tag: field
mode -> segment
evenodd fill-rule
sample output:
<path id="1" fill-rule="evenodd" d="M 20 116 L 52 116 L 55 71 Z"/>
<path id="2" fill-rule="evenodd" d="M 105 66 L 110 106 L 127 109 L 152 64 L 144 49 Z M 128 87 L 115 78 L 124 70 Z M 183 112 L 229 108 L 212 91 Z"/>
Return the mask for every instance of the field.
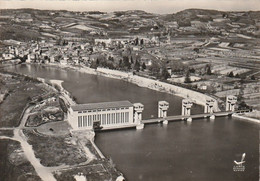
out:
<path id="1" fill-rule="evenodd" d="M 93 28 L 88 26 L 82 25 L 74 25 L 76 26 L 72 26 L 69 28 L 74 28 L 82 30 L 91 31 L 96 29 Z"/>
<path id="2" fill-rule="evenodd" d="M 25 41 L 34 39 L 35 40 L 39 39 L 40 35 L 40 33 L 36 31 L 30 30 L 32 29 L 27 29 L 21 26 L 17 26 L 5 25 L 0 27 L 0 38 L 1 40 L 5 39 L 9 39 L 20 40 Z"/>
<path id="3" fill-rule="evenodd" d="M 37 133 L 35 130 L 24 130 L 24 133 L 28 139 L 28 143 L 32 145 L 35 152 L 36 157 L 40 159 L 42 165 L 50 167 L 51 166 L 69 165 L 73 165 L 83 163 L 87 161 L 87 159 L 83 150 L 79 149 L 75 140 L 74 140 L 68 135 L 56 137 L 54 136 L 48 136 Z"/>
<path id="4" fill-rule="evenodd" d="M 33 181 L 39 181 L 40 179 L 35 172 L 34 168 L 32 166 L 24 156 L 21 150 L 20 144 L 18 142 L 9 140 L 0 140 L 0 161 L 1 159 L 0 166 L 0 170 L 1 180 L 6 181 L 15 181 L 13 180 L 26 181 L 28 180 Z"/>
<path id="5" fill-rule="evenodd" d="M 1 83 L 0 89 L 2 90 L 6 90 L 7 94 L 5 99 L 0 105 L 0 127 L 12 127 L 17 126 L 19 125 L 20 117 L 23 111 L 27 104 L 28 103 L 30 102 L 32 98 L 45 92 L 44 91 L 40 86 L 39 87 L 40 83 L 36 82 L 35 81 L 22 76 L 21 77 L 16 76 L 6 77 L 2 75 L 1 76 Z"/>
<path id="6" fill-rule="evenodd" d="M 13 130 L 0 130 L 0 136 L 4 136 L 13 137 L 14 135 Z"/>

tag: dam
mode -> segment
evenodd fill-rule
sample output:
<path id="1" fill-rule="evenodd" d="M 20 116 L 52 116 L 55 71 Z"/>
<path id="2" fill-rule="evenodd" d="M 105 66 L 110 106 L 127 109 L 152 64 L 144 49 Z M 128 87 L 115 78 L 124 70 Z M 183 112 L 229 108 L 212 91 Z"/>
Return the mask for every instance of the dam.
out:
<path id="1" fill-rule="evenodd" d="M 68 112 L 68 121 L 74 130 L 89 130 L 93 129 L 106 130 L 118 129 L 123 128 L 136 127 L 136 129 L 144 129 L 144 124 L 161 122 L 164 124 L 168 124 L 169 121 L 181 120 L 185 120 L 190 122 L 194 119 L 205 118 L 209 118 L 213 120 L 217 117 L 222 116 L 231 116 L 235 111 L 235 107 L 237 100 L 236 96 L 230 95 L 226 97 L 226 111 L 213 112 L 215 103 L 214 104 L 214 99 L 208 99 L 205 103 L 204 113 L 191 115 L 191 110 L 193 103 L 190 99 L 182 99 L 182 114 L 173 116 L 167 116 L 167 111 L 169 107 L 169 103 L 166 101 L 158 101 L 158 118 L 142 120 L 142 113 L 144 109 L 144 105 L 140 103 L 133 103 L 126 101 L 105 102 L 97 103 L 80 104 L 72 105 L 66 105 L 69 107 Z"/>

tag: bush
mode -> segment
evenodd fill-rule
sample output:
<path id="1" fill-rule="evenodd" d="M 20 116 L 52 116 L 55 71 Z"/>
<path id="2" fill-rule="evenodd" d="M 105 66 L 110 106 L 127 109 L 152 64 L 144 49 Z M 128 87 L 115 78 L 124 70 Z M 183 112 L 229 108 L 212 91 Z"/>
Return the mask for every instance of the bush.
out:
<path id="1" fill-rule="evenodd" d="M 38 103 L 39 102 L 43 101 L 43 99 L 40 95 L 37 99 Z"/>
<path id="2" fill-rule="evenodd" d="M 232 70 L 228 75 L 228 77 L 234 77 L 234 74 Z"/>
<path id="3" fill-rule="evenodd" d="M 64 99 L 59 98 L 59 103 L 61 107 L 61 108 L 63 111 L 63 112 L 67 113 L 68 109 L 64 101 L 62 100 Z"/>
<path id="4" fill-rule="evenodd" d="M 36 78 L 31 77 L 27 76 L 24 76 L 24 81 L 32 82 L 39 83 L 40 81 Z"/>
<path id="5" fill-rule="evenodd" d="M 191 83 L 190 75 L 188 71 L 187 74 L 186 74 L 184 83 Z"/>
<path id="6" fill-rule="evenodd" d="M 33 101 L 32 100 L 32 99 L 29 95 L 27 98 L 28 103 L 29 102 Z"/>
<path id="7" fill-rule="evenodd" d="M 60 92 L 61 90 L 60 86 L 56 84 L 54 84 L 54 88 L 58 91 Z"/>

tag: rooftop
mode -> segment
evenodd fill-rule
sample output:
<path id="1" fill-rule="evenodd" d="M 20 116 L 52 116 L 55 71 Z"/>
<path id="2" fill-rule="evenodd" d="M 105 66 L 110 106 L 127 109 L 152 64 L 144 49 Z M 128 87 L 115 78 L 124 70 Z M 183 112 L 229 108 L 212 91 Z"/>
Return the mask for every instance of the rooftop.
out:
<path id="1" fill-rule="evenodd" d="M 108 102 L 96 103 L 80 104 L 75 105 L 71 106 L 72 110 L 75 111 L 91 110 L 98 109 L 114 108 L 127 107 L 131 107 L 134 105 L 128 101 L 117 101 L 115 102 Z"/>

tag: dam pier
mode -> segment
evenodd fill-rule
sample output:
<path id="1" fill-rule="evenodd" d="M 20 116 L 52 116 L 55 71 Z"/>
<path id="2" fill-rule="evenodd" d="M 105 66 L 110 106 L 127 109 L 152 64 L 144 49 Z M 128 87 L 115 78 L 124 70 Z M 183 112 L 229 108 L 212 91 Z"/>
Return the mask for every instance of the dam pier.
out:
<path id="1" fill-rule="evenodd" d="M 132 104 L 131 102 L 127 101 L 108 102 L 84 104 L 68 105 L 68 121 L 74 130 L 89 130 L 93 129 L 106 130 L 111 130 L 115 129 L 135 127 L 137 129 L 143 129 L 145 124 L 158 123 L 162 123 L 166 125 L 171 121 L 183 120 L 192 123 L 193 119 L 206 118 L 213 120 L 217 117 L 224 116 L 230 116 L 234 113 L 236 113 L 235 106 L 238 99 L 234 96 L 227 96 L 226 101 L 226 110 L 224 111 L 214 112 L 214 105 L 216 105 L 214 99 L 207 99 L 204 106 L 204 113 L 196 114 L 191 115 L 191 111 L 193 104 L 192 100 L 188 99 L 183 99 L 182 104 L 181 115 L 168 116 L 167 114 L 170 104 L 166 101 L 158 101 L 158 117 L 149 119 L 142 119 L 142 113 L 144 109 L 144 105 L 140 103 L 136 103 Z"/>

